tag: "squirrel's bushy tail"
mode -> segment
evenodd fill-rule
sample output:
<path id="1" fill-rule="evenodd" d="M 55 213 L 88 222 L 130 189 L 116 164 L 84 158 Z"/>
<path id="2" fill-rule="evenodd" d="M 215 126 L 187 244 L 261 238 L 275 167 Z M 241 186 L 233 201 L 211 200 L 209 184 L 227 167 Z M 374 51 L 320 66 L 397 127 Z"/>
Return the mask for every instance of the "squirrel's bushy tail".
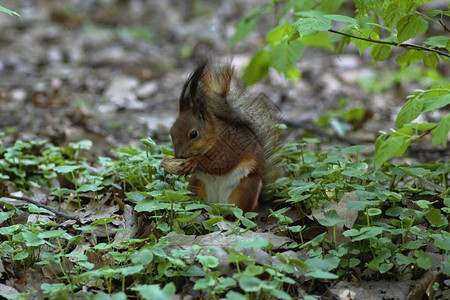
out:
<path id="1" fill-rule="evenodd" d="M 208 102 L 207 106 L 215 116 L 228 122 L 241 124 L 246 126 L 253 132 L 264 151 L 265 165 L 263 184 L 266 186 L 274 181 L 279 174 L 277 166 L 280 158 L 277 152 L 280 140 L 280 136 L 277 124 L 278 118 L 280 113 L 278 109 L 265 94 L 253 95 L 247 92 L 244 84 L 234 74 L 234 68 L 231 61 L 224 63 L 214 63 L 206 61 L 198 66 L 196 70 L 201 70 L 201 75 L 198 82 L 200 89 Z"/>

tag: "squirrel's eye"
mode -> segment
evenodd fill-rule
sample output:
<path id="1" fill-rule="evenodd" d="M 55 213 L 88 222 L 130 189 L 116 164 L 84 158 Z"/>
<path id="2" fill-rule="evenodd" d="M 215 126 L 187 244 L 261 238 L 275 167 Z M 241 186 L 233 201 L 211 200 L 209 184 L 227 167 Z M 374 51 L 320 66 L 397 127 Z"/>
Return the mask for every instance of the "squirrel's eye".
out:
<path id="1" fill-rule="evenodd" d="M 196 131 L 195 129 L 191 131 L 190 134 L 190 139 L 193 139 L 197 137 L 198 135 L 197 129 Z"/>

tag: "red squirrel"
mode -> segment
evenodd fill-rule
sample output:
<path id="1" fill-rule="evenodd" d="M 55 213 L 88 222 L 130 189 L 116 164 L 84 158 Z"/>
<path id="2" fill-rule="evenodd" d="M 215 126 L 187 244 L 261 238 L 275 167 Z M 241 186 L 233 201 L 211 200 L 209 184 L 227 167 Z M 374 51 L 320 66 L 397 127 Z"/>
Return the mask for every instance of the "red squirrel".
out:
<path id="1" fill-rule="evenodd" d="M 199 64 L 189 77 L 183 87 L 179 101 L 179 115 L 170 131 L 174 147 L 175 158 L 185 159 L 181 164 L 178 174 L 192 174 L 187 188 L 196 195 L 211 202 L 233 203 L 245 212 L 258 210 L 258 201 L 264 186 L 272 180 L 270 174 L 277 160 L 275 154 L 278 142 L 278 133 L 274 119 L 274 108 L 264 95 L 254 97 L 247 93 L 242 82 L 237 79 L 234 74 L 234 69 L 230 63 L 222 64 L 215 64 L 206 61 Z"/>

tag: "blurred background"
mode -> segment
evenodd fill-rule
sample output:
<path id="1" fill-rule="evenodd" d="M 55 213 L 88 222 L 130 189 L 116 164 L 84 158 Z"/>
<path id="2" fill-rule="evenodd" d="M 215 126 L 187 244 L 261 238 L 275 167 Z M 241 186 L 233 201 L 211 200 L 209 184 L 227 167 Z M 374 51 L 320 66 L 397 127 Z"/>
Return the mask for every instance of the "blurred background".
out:
<path id="1" fill-rule="evenodd" d="M 92 140 L 97 154 L 108 155 L 111 149 L 127 145 L 138 145 L 140 137 L 149 136 L 161 142 L 169 141 L 168 130 L 178 114 L 178 98 L 184 82 L 197 63 L 203 58 L 222 59 L 232 58 L 240 75 L 255 52 L 265 44 L 265 35 L 275 24 L 275 15 L 267 14 L 259 20 L 255 30 L 247 38 L 230 48 L 230 41 L 238 21 L 263 2 L 256 0 L 200 1 L 158 0 L 106 0 L 88 1 L 78 0 L 56 1 L 9 0 L 0 2 L 3 7 L 19 12 L 21 18 L 0 13 L 0 139 L 4 147 L 18 140 L 46 139 L 58 146 L 84 139 Z M 432 82 L 448 79 L 449 69 L 427 70 L 420 63 L 401 73 L 393 58 L 374 65 L 369 52 L 360 56 L 356 47 L 347 47 L 338 57 L 332 49 L 306 48 L 302 57 L 296 64 L 301 73 L 300 81 L 292 82 L 271 69 L 268 78 L 250 88 L 254 93 L 265 92 L 280 109 L 285 120 L 295 123 L 287 132 L 290 140 L 305 135 L 316 136 L 331 144 L 339 143 L 332 138 L 341 135 L 358 143 L 373 143 L 380 130 L 389 131 L 398 111 L 415 88 L 429 87 Z M 420 153 L 430 145 L 416 145 L 410 150 Z M 351 11 L 355 8 L 348 5 L 343 8 Z M 440 5 L 440 0 L 426 5 Z"/>

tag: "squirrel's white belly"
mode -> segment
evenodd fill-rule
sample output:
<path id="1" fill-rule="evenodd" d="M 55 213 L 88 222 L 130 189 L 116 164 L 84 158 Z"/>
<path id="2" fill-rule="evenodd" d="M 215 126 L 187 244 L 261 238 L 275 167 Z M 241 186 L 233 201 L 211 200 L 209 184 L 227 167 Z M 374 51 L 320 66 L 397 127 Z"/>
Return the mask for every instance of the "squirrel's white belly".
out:
<path id="1" fill-rule="evenodd" d="M 236 188 L 240 183 L 243 178 L 249 175 L 250 171 L 250 166 L 244 166 L 246 165 L 235 168 L 232 172 L 225 175 L 220 176 L 216 176 L 199 171 L 195 171 L 194 175 L 204 184 L 206 192 L 208 202 L 213 203 L 229 203 L 229 198 L 231 194 Z"/>

